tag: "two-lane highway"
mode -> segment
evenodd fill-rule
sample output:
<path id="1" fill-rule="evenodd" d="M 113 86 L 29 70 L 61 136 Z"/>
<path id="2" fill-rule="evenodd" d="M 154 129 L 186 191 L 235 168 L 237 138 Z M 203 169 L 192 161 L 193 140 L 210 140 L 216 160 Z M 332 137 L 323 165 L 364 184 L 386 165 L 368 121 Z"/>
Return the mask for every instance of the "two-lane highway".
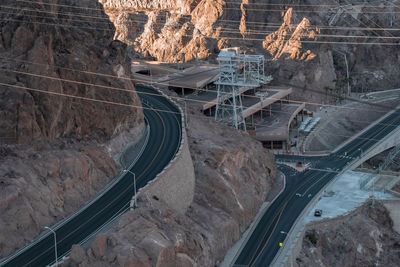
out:
<path id="1" fill-rule="evenodd" d="M 400 118 L 399 109 L 397 111 L 389 115 L 378 124 L 371 128 L 336 152 L 324 157 L 317 157 L 309 158 L 312 163 L 313 168 L 302 173 L 295 173 L 287 167 L 280 165 L 279 169 L 286 174 L 286 188 L 268 209 L 260 220 L 247 242 L 240 252 L 233 266 L 269 266 L 279 250 L 281 248 L 279 244 L 285 240 L 287 234 L 290 230 L 298 217 L 307 205 L 338 173 L 345 168 L 347 164 L 361 155 L 362 151 L 365 151 L 378 142 L 382 140 L 391 132 L 400 125 Z M 304 160 L 304 157 L 292 156 L 276 156 L 280 161 L 289 160 Z"/>
<path id="2" fill-rule="evenodd" d="M 145 106 L 149 106 L 152 109 L 144 109 L 144 114 L 150 126 L 150 134 L 148 142 L 142 154 L 130 171 L 136 174 L 136 181 L 138 189 L 144 186 L 164 169 L 164 168 L 174 157 L 179 148 L 181 142 L 182 128 L 181 122 L 182 120 L 179 109 L 155 90 L 147 87 L 137 86 L 136 90 Z M 77 244 L 93 233 L 114 216 L 129 206 L 130 201 L 133 195 L 133 177 L 128 171 L 123 177 L 99 198 L 77 214 L 72 216 L 62 224 L 55 227 L 54 229 L 57 235 L 57 248 L 59 256 L 65 255 L 70 251 L 72 244 Z M 55 262 L 53 234 L 49 233 L 41 238 L 2 262 L 1 266 L 45 266 Z"/>

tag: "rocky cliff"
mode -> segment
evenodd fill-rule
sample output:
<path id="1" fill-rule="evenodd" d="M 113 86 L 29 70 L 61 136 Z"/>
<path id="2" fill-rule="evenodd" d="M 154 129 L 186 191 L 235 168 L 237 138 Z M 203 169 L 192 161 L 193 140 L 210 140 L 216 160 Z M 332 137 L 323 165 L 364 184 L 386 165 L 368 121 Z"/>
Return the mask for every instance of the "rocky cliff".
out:
<path id="1" fill-rule="evenodd" d="M 376 5 L 351 0 L 341 4 L 334 0 L 323 2 L 312 0 L 297 0 L 287 4 L 272 0 L 250 1 L 188 0 L 140 1 L 126 0 L 101 0 L 107 13 L 117 28 L 115 38 L 128 44 L 131 56 L 170 62 L 178 62 L 194 60 L 213 60 L 221 48 L 231 46 L 239 46 L 248 53 L 264 54 L 268 60 L 266 72 L 273 76 L 275 85 L 291 85 L 294 90 L 293 96 L 297 99 L 315 102 L 332 101 L 324 98 L 326 86 L 332 88 L 341 87 L 333 81 L 339 81 L 347 77 L 347 68 L 352 81 L 352 92 L 359 92 L 380 90 L 398 87 L 400 80 L 397 74 L 399 70 L 398 63 L 400 55 L 397 42 L 398 32 L 393 30 L 400 22 L 400 18 L 392 13 L 395 7 L 390 3 L 383 3 Z"/>
<path id="2" fill-rule="evenodd" d="M 236 130 L 216 123 L 211 119 L 200 117 L 200 113 L 192 111 L 189 117 L 189 141 L 191 156 L 194 163 L 196 179 L 194 200 L 185 214 L 179 214 L 170 209 L 155 196 L 140 196 L 138 203 L 139 208 L 129 212 L 121 218 L 117 227 L 109 233 L 100 235 L 86 252 L 80 247 L 74 247 L 70 259 L 64 265 L 107 266 L 215 266 L 222 260 L 226 252 L 235 242 L 248 226 L 271 187 L 276 175 L 276 168 L 273 162 L 273 155 L 267 151 L 256 141 L 246 135 L 238 134 Z"/>
<path id="3" fill-rule="evenodd" d="M 1 85 L 0 114 L 0 137 L 3 143 L 24 143 L 34 139 L 64 137 L 68 137 L 97 139 L 103 142 L 123 131 L 141 122 L 143 116 L 135 108 L 122 105 L 140 106 L 133 84 L 128 80 L 117 78 L 130 75 L 125 50 L 125 45 L 117 41 L 113 41 L 114 26 L 109 22 L 100 26 L 88 19 L 83 19 L 76 16 L 73 8 L 61 6 L 72 1 L 60 1 L 55 2 L 47 1 L 39 3 L 8 1 L 4 3 L 8 12 L 2 13 L 0 46 L 1 60 L 0 77 Z M 107 18 L 100 5 L 94 1 L 87 1 L 85 8 L 97 8 L 89 15 Z M 105 103 L 83 100 L 81 97 L 117 103 L 113 105 Z M 98 86 L 107 86 L 125 89 L 127 91 L 120 91 Z M 42 90 L 50 93 L 34 91 L 28 89 Z M 64 96 L 49 94 L 56 93 Z M 68 97 L 70 94 L 76 98 Z"/>
<path id="4" fill-rule="evenodd" d="M 399 266 L 400 258 L 399 250 L 400 246 L 400 235 L 393 230 L 393 222 L 386 208 L 380 202 L 376 202 L 373 208 L 369 202 L 347 215 L 332 219 L 324 220 L 320 222 L 313 223 L 307 227 L 302 249 L 301 253 L 295 262 L 297 266 Z"/>
<path id="5" fill-rule="evenodd" d="M 133 142 L 140 137 L 144 124 L 139 100 L 132 82 L 124 78 L 130 75 L 129 61 L 126 55 L 126 45 L 113 39 L 115 28 L 96 1 L 85 1 L 80 3 L 81 7 L 89 10 L 86 15 L 102 17 L 103 21 L 101 27 L 87 17 L 78 17 L 73 13 L 77 10 L 70 6 L 76 2 L 65 0 L 51 1 L 3 1 L 0 24 L 0 242 L 0 257 L 7 256 L 43 231 L 43 226 L 53 224 L 70 214 L 92 197 L 119 173 L 120 166 L 111 157 L 129 142 Z"/>

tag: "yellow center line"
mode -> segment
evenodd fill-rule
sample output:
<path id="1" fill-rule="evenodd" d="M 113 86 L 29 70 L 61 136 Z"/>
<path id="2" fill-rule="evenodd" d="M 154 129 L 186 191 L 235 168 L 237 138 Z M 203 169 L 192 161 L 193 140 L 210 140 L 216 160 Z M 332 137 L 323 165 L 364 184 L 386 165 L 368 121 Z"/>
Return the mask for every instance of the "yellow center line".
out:
<path id="1" fill-rule="evenodd" d="M 287 205 L 292 199 L 295 195 L 295 193 L 305 186 L 305 183 L 310 181 L 318 175 L 318 173 L 315 175 L 306 180 L 295 190 L 294 190 L 289 199 L 289 200 L 286 201 L 279 214 L 278 220 L 276 222 L 273 229 L 268 237 L 267 241 L 265 242 L 263 247 L 259 253 L 258 252 L 257 256 L 254 261 L 250 266 L 253 266 L 266 247 L 276 228 L 279 222 L 284 210 L 285 210 Z M 319 179 L 321 179 L 325 178 L 328 174 L 324 174 L 322 178 Z M 275 216 L 273 222 L 272 220 L 272 224 L 276 217 L 277 216 Z M 269 228 L 271 225 L 268 227 Z"/>
<path id="2" fill-rule="evenodd" d="M 281 209 L 281 213 L 282 213 L 284 209 L 287 204 L 287 202 L 291 200 L 291 198 L 296 194 L 294 193 L 300 190 L 305 184 L 313 178 L 317 176 L 318 174 L 319 173 L 314 173 L 316 174 L 312 176 L 302 182 L 292 194 L 291 194 L 289 199 L 284 205 Z M 279 214 L 278 212 L 274 217 L 270 224 L 268 225 L 267 229 L 269 229 L 273 223 L 273 222 L 277 217 Z M 253 256 L 250 261 L 251 262 L 252 262 L 254 258 L 257 255 L 253 255 Z M 256 251 L 258 250 L 261 245 L 262 244 L 259 244 L 256 249 Z M 266 232 L 263 237 L 262 240 L 264 239 L 267 233 L 268 232 Z M 259 253 L 255 259 L 257 260 Z M 261 251 L 262 253 L 262 250 Z"/>
<path id="3" fill-rule="evenodd" d="M 274 233 L 279 222 L 282 214 L 286 207 L 289 201 L 293 198 L 294 194 L 293 192 L 292 194 L 289 200 L 285 202 L 284 206 L 282 207 L 277 221 L 276 222 L 272 231 L 264 245 L 261 251 L 260 251 L 255 259 L 253 264 L 250 264 L 250 266 L 253 266 L 257 260 L 264 250 L 268 243 L 273 233 Z M 376 136 L 379 134 L 392 124 L 391 123 L 395 121 L 397 118 L 398 120 L 398 116 L 396 117 L 390 121 L 390 124 L 387 125 L 382 128 L 376 133 L 373 135 Z M 294 192 L 299 190 L 298 189 L 300 188 L 304 186 L 305 182 L 309 181 L 316 176 L 312 176 L 314 177 L 310 178 L 303 182 L 301 186 L 297 188 Z M 371 138 L 363 145 L 360 146 L 362 147 L 369 143 L 370 142 L 372 142 Z M 277 213 L 272 221 L 273 222 L 274 221 L 278 214 Z M 326 175 L 324 175 L 321 179 L 325 178 Z M 267 227 L 270 228 L 271 224 Z M 253 257 L 250 262 L 253 260 L 254 256 Z M 256 250 L 260 247 L 258 246 Z"/>

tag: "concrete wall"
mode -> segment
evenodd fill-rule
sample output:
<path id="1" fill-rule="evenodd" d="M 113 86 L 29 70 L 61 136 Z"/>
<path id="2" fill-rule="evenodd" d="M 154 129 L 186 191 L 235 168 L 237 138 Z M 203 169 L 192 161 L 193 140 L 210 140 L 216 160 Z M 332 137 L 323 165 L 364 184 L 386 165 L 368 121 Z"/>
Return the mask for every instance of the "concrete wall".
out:
<path id="1" fill-rule="evenodd" d="M 387 200 L 383 201 L 384 206 L 389 210 L 390 216 L 394 223 L 393 228 L 396 232 L 400 234 L 400 199 L 396 199 L 394 200 Z"/>
<path id="2" fill-rule="evenodd" d="M 191 203 L 193 199 L 194 195 L 195 177 L 193 164 L 188 146 L 187 137 L 183 136 L 185 141 L 181 152 L 175 159 L 170 166 L 155 179 L 139 192 L 146 195 L 150 201 L 157 201 L 152 197 L 155 196 L 166 203 L 170 208 L 180 213 L 184 213 Z"/>
<path id="3" fill-rule="evenodd" d="M 138 191 L 137 196 L 141 195 L 145 195 L 149 201 L 163 201 L 172 209 L 183 214 L 185 212 L 191 203 L 194 197 L 195 176 L 193 164 L 189 149 L 185 126 L 184 113 L 179 105 L 157 88 L 153 87 L 157 90 L 172 103 L 178 108 L 181 114 L 182 136 L 179 149 L 175 156 L 167 166 L 151 181 L 144 187 Z"/>

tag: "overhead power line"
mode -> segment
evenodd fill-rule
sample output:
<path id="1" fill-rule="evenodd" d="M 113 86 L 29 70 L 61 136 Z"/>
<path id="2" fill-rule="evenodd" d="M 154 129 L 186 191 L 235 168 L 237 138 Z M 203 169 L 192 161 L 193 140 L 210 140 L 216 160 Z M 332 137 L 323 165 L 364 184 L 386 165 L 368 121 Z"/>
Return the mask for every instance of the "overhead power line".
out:
<path id="1" fill-rule="evenodd" d="M 86 74 L 102 76 L 112 78 L 127 80 L 134 82 L 139 82 L 148 83 L 148 80 L 141 80 L 136 78 L 124 77 L 120 77 L 113 75 L 103 74 L 94 72 L 78 70 L 54 65 L 51 66 L 60 69 L 70 70 L 70 71 L 86 73 Z M 168 79 L 161 82 L 154 81 L 153 84 L 156 84 L 165 86 L 176 87 L 180 88 L 180 85 L 178 84 L 171 83 L 173 80 L 182 78 L 179 76 L 173 77 Z M 300 104 L 305 103 L 309 105 L 320 107 L 324 106 L 327 107 L 338 107 L 335 105 L 323 104 L 319 103 L 303 101 L 295 100 L 286 100 L 291 103 Z M 13 59 L 4 57 L 0 57 L 1 59 L 15 61 L 19 62 L 23 62 L 34 65 L 43 65 L 50 66 L 45 64 L 40 64 L 28 61 L 22 60 Z M 205 89 L 194 87 L 185 87 L 185 88 L 194 90 L 202 92 L 207 92 L 207 90 Z M 367 102 L 360 101 L 356 99 L 346 98 L 349 100 L 354 102 L 358 102 L 364 104 Z M 261 97 L 245 94 L 241 94 L 246 97 L 255 98 L 259 99 Z M 306 90 L 320 94 L 324 94 L 323 92 L 311 89 L 306 89 Z M 370 104 L 375 107 L 379 107 L 386 110 L 386 107 L 382 105 L 376 104 Z M 342 107 L 342 108 L 351 110 L 356 109 L 349 107 Z M 201 72 L 202 73 L 211 71 L 210 70 L 206 70 Z M 197 75 L 200 73 L 195 73 L 191 75 Z M 7 71 L 7 69 L 3 69 L 3 71 Z M 279 98 L 274 100 L 280 100 Z M 30 74 L 29 72 L 25 74 Z M 92 85 L 94 84 L 89 84 Z M 293 85 L 288 85 L 291 86 Z"/>
<path id="2" fill-rule="evenodd" d="M 377 37 L 373 36 L 363 37 L 367 35 L 337 35 L 317 34 L 317 37 L 328 38 L 357 38 L 368 39 L 372 38 L 391 39 L 397 39 L 397 37 L 394 37 L 392 34 L 388 33 L 393 36 L 392 37 L 392 38 L 380 36 L 379 34 L 375 33 Z M 338 44 L 340 42 L 333 41 L 310 41 L 315 43 L 326 44 Z M 231 32 L 233 31 L 237 31 L 236 29 L 230 29 L 228 28 L 230 31 L 226 31 L 222 30 L 221 32 L 231 33 L 235 33 L 236 32 Z M 240 40 L 243 38 L 236 38 L 227 36 L 223 38 Z M 360 42 L 356 42 L 352 41 L 354 42 L 348 42 L 348 44 L 354 45 L 358 44 L 362 44 Z M 257 34 L 252 32 L 252 30 L 249 30 L 245 33 L 252 34 Z M 385 43 L 385 45 L 395 45 L 397 44 L 391 43 Z M 146 23 L 149 21 L 135 21 L 137 22 L 142 23 Z M 93 18 L 105 20 L 103 19 L 105 18 L 100 17 L 95 17 Z M 65 15 L 69 15 L 67 16 L 74 15 L 71 13 L 65 13 Z M 42 16 L 28 15 L 27 16 L 41 17 Z M 52 16 L 54 16 L 54 12 L 49 12 Z M 92 16 L 83 15 L 81 16 L 88 17 L 94 17 Z M 368 28 L 368 30 L 378 29 L 376 28 Z M 63 14 L 60 12 L 56 12 L 56 14 Z M 358 21 L 366 26 L 364 23 L 359 20 Z M 373 43 L 380 45 L 384 43 Z M 255 40 L 255 38 L 251 38 L 250 40 Z M 386 30 L 382 28 L 381 30 L 387 31 Z M 311 42 L 309 41 L 304 41 L 306 42 L 304 43 Z M 35 11 L 33 10 L 28 10 L 33 12 Z M 74 19 L 73 21 L 79 21 L 75 19 Z M 108 24 L 110 23 L 106 22 L 104 23 L 110 25 Z M 191 36 L 185 35 L 189 38 Z M 42 12 L 46 12 L 48 11 L 39 11 Z M 95 22 L 98 24 L 101 22 Z M 239 31 L 236 34 L 240 34 Z M 36 22 L 39 23 L 44 23 L 42 22 Z M 270 32 L 264 32 L 267 33 L 272 33 Z M 250 39 L 248 37 L 247 40 L 248 40 Z M 22 9 L 25 10 L 27 9 Z M 81 15 L 76 15 L 79 16 Z M 86 22 L 88 21 L 83 21 Z M 221 28 L 223 27 L 218 27 Z M 213 29 L 216 30 L 218 29 Z"/>
<path id="3" fill-rule="evenodd" d="M 100 11 L 107 9 L 118 11 L 127 11 L 131 10 L 136 12 L 143 11 L 152 10 L 152 8 L 148 8 L 140 7 L 136 8 L 128 7 L 120 7 L 116 8 L 110 7 L 94 8 L 68 5 L 64 4 L 46 3 L 42 3 L 37 1 L 17 0 L 15 2 L 20 2 L 32 4 L 45 5 L 64 7 L 84 9 Z M 340 7 L 343 5 L 322 5 L 324 4 L 319 5 L 315 4 L 316 5 L 308 4 L 276 4 L 273 6 L 296 7 L 330 7 L 334 8 L 336 7 Z M 267 12 L 284 12 L 288 9 L 278 9 L 254 8 L 247 8 L 247 6 L 260 5 L 256 3 L 245 4 L 246 8 L 246 11 Z M 295 12 L 320 13 L 320 10 L 300 10 L 296 9 Z M 226 5 L 222 8 L 225 10 L 236 10 L 241 11 L 241 7 L 227 7 Z M 363 5 L 364 8 L 388 8 L 385 6 Z M 399 13 L 400 11 L 387 12 L 381 11 L 376 11 L 367 13 Z M 158 11 L 162 11 L 162 8 L 153 8 Z M 166 8 L 165 11 L 169 11 L 172 7 L 170 8 Z M 345 12 L 352 14 L 357 12 Z M 325 12 L 333 12 L 329 10 Z M 85 2 L 82 0 L 80 0 L 80 2 Z M 178 10 L 181 8 L 175 8 Z M 233 3 L 231 2 L 225 2 L 228 3 Z"/>
<path id="4" fill-rule="evenodd" d="M 314 37 L 329 38 L 350 38 L 355 39 L 353 38 L 368 39 L 389 39 L 400 40 L 400 36 L 396 37 L 391 34 L 393 36 L 384 36 L 376 35 L 378 36 L 360 35 L 351 35 L 329 34 L 320 34 L 316 33 Z M 266 35 L 276 32 L 274 31 L 264 31 L 248 29 L 246 31 L 246 35 Z M 241 35 L 238 29 L 222 27 L 218 27 L 212 30 L 220 30 L 217 28 L 223 28 L 218 32 L 223 33 L 229 33 Z M 35 15 L 28 14 L 24 14 L 25 16 L 32 17 L 45 18 L 52 19 L 55 17 L 47 17 Z M 108 21 L 109 22 L 93 22 L 99 24 L 112 25 L 112 23 Z M 79 20 L 74 18 L 70 21 L 77 22 L 89 22 L 84 20 Z M 0 13 L 7 14 L 17 14 L 19 13 L 0 12 Z M 134 21 L 136 22 L 145 24 L 148 21 Z M 57 14 L 66 15 L 70 15 L 70 13 L 55 13 Z M 163 25 L 162 21 L 157 23 L 157 25 Z M 43 11 L 50 14 L 54 13 L 50 11 Z M 302 37 L 308 37 L 308 34 L 303 34 Z M 37 12 L 34 10 L 30 10 L 28 11 Z M 92 16 L 83 16 L 90 18 Z M 109 19 L 101 18 L 104 20 L 108 20 Z M 290 36 L 285 39 L 288 40 Z M 23 10 L 27 11 L 24 8 Z M 102 17 L 97 17 L 100 18 Z M 383 30 L 385 29 L 380 29 Z M 232 38 L 234 37 L 229 37 Z"/>
<path id="5" fill-rule="evenodd" d="M 57 80 L 65 82 L 73 83 L 82 85 L 91 86 L 107 89 L 122 91 L 132 93 L 133 91 L 127 89 L 109 86 L 102 85 L 98 85 L 93 83 L 82 82 L 73 80 L 69 80 L 57 77 L 47 76 L 46 75 L 30 73 L 19 71 L 7 69 L 3 69 L 3 71 L 10 72 L 42 78 L 49 79 Z M 288 100 L 284 99 L 285 102 L 304 103 L 311 105 L 326 106 L 332 106 L 336 108 L 348 109 L 357 110 L 363 110 L 363 108 L 340 107 L 331 105 L 327 105 L 316 103 L 307 102 L 294 100 Z M 137 82 L 139 79 L 135 79 L 126 77 L 119 77 L 111 75 L 104 75 L 90 72 L 86 72 L 91 74 L 110 77 L 114 78 L 121 79 L 131 80 Z M 187 101 L 189 100 L 178 96 L 169 96 L 174 99 Z M 202 103 L 208 103 L 207 101 L 192 99 L 190 101 Z M 248 95 L 244 94 L 245 97 L 251 97 L 255 98 L 260 99 L 260 96 Z M 289 112 L 281 111 L 273 111 L 279 113 L 284 113 L 289 114 Z M 195 90 L 202 91 L 207 91 L 203 89 L 195 88 Z M 282 100 L 279 98 L 269 98 L 278 101 Z M 157 84 L 168 85 L 172 86 L 174 85 L 161 83 L 155 83 Z M 139 93 L 142 94 L 155 95 L 157 94 L 145 93 Z M 269 111 L 269 109 L 264 108 L 259 110 Z M 385 112 L 384 110 L 380 111 L 377 110 L 376 112 Z M 357 122 L 363 122 L 362 120 L 357 120 Z M 366 121 L 364 122 L 369 123 L 371 121 Z M 78 71 L 80 72 L 84 72 L 86 71 Z M 224 105 L 230 105 L 226 104 L 221 104 Z M 141 82 L 146 82 L 145 80 Z M 371 105 L 373 104 L 367 103 Z"/>
<path id="6" fill-rule="evenodd" d="M 115 75 L 106 74 L 88 71 L 80 70 L 53 65 L 44 64 L 23 60 L 16 59 L 5 57 L 0 57 L 0 59 L 11 61 L 29 63 L 27 64 L 42 66 L 51 66 L 60 69 L 69 70 L 69 71 L 85 73 L 86 74 L 100 76 L 125 80 L 136 82 L 148 83 L 148 80 L 143 80 L 135 78 L 125 77 L 119 77 Z M 305 103 L 309 105 L 320 107 L 332 107 L 337 108 L 337 105 L 323 104 L 319 103 L 295 100 L 286 100 L 291 103 L 300 104 Z M 156 84 L 164 86 L 177 87 L 181 86 L 178 84 L 171 83 L 171 81 L 182 78 L 179 76 L 164 80 L 161 82 L 153 81 L 153 84 Z M 376 108 L 380 108 L 384 110 L 390 110 L 384 105 L 376 104 L 372 104 L 369 102 L 361 101 L 357 99 L 351 98 L 345 98 L 348 100 L 359 103 L 363 104 L 367 104 L 372 106 Z M 200 88 L 194 87 L 186 87 L 184 88 L 195 90 L 201 92 L 207 92 L 208 90 Z M 304 89 L 314 93 L 325 95 L 326 94 L 321 91 L 313 89 Z M 201 73 L 209 72 L 211 70 L 206 70 L 200 72 L 191 74 L 186 76 L 190 78 L 190 75 L 197 75 Z M 241 94 L 245 97 L 255 98 L 259 99 L 261 97 L 245 94 Z M 358 108 L 346 107 L 343 106 L 342 109 L 354 110 Z M 286 85 L 290 87 L 293 87 L 293 85 Z M 6 68 L 2 70 L 7 71 Z M 274 100 L 280 100 L 279 98 Z"/>
<path id="7" fill-rule="evenodd" d="M 338 3 L 336 4 L 305 4 L 301 3 L 297 4 L 289 3 L 249 3 L 244 5 L 249 6 L 276 6 L 295 7 L 329 7 L 333 8 L 343 6 Z M 382 8 L 382 6 L 378 5 L 368 5 L 364 2 L 359 2 L 358 4 L 365 6 L 366 7 L 373 7 Z M 225 3 L 230 4 L 238 4 L 238 5 L 242 4 L 242 2 L 236 1 L 225 1 Z M 355 5 L 357 4 L 357 3 L 352 3 Z"/>
<path id="8" fill-rule="evenodd" d="M 29 16 L 43 18 L 54 18 L 54 15 L 62 15 L 67 16 L 88 18 L 92 19 L 105 20 L 109 22 L 104 22 L 105 25 L 110 23 L 109 17 L 94 16 L 90 16 L 85 14 L 64 12 L 59 12 L 40 10 L 31 9 L 8 6 L 0 6 L 0 8 L 6 8 L 16 10 L 19 12 L 12 12 L 14 13 L 6 12 L 0 12 L 1 13 L 8 14 L 10 15 L 15 14 L 20 15 L 20 12 L 23 11 L 39 13 L 46 13 L 52 15 L 48 17 L 34 15 L 24 14 L 25 16 Z M 316 27 L 320 29 L 345 30 L 351 30 L 358 31 L 362 30 L 371 31 L 375 30 L 388 31 L 400 31 L 400 28 L 389 28 L 375 27 L 377 28 L 369 27 L 350 27 L 338 26 L 316 25 L 310 25 L 311 28 Z M 282 24 L 274 23 L 257 22 L 251 21 L 246 21 L 246 24 L 254 24 L 266 27 L 278 29 Z M 241 21 L 237 20 L 224 20 L 222 19 L 217 22 L 227 22 L 230 24 L 235 24 L 239 25 Z M 145 24 L 149 22 L 148 20 L 134 20 L 141 24 Z M 159 25 L 163 25 L 168 21 L 158 22 L 152 22 L 152 24 Z M 225 27 L 218 25 L 216 27 L 224 29 Z M 85 20 L 75 20 L 73 21 L 78 21 L 89 22 Z M 184 22 L 177 23 L 182 27 Z M 96 22 L 94 23 L 100 24 L 100 22 Z M 167 18 L 166 15 L 162 17 Z M 257 31 L 253 29 L 249 30 Z"/>
<path id="9" fill-rule="evenodd" d="M 22 86 L 4 83 L 0 82 L 0 86 L 11 87 L 11 88 L 22 89 L 27 91 L 31 91 L 56 96 L 71 98 L 85 101 L 115 105 L 132 108 L 136 108 L 146 110 L 150 110 L 160 112 L 175 114 L 180 114 L 180 112 L 176 112 L 168 110 L 154 108 L 152 107 L 147 107 L 139 106 L 128 104 L 112 101 L 102 100 L 91 98 L 73 95 L 69 94 L 54 92 L 38 89 Z M 199 115 L 195 115 L 191 114 L 190 117 L 197 117 L 203 119 L 208 118 L 213 120 L 213 118 Z M 336 136 L 349 137 L 349 138 L 354 136 L 349 136 L 345 135 L 324 133 L 324 134 L 329 135 Z M 256 124 L 256 126 L 260 126 L 264 128 L 277 128 L 274 126 L 269 126 L 260 124 Z M 358 137 L 355 139 L 370 140 L 377 140 L 373 138 L 368 138 Z M 384 125 L 391 126 L 397 124 L 391 123 L 393 124 L 381 124 Z M 10 137 L 4 137 L 7 138 L 12 138 Z M 161 95 L 156 95 L 159 96 Z"/>
<path id="10" fill-rule="evenodd" d="M 395 46 L 399 46 L 400 43 L 390 42 L 373 42 L 341 41 L 327 41 L 305 40 L 301 40 L 301 43 L 316 44 L 338 44 L 347 45 L 374 45 Z M 57 26 L 61 28 L 72 28 L 96 30 L 105 31 L 110 31 L 115 32 L 115 29 L 109 29 L 93 27 L 85 26 L 80 26 L 66 25 L 59 23 L 55 23 L 39 22 L 22 20 L 8 19 L 0 19 L 0 21 L 10 21 L 24 23 L 22 22 L 28 23 L 44 25 L 51 26 Z M 217 38 L 201 35 L 201 37 L 211 39 L 224 39 L 228 40 L 249 41 L 264 41 L 264 38 L 245 38 L 225 36 L 220 36 Z M 195 35 L 191 34 L 185 34 L 181 37 L 200 37 Z M 379 39 L 379 35 L 375 38 Z M 290 38 L 286 39 L 289 40 Z"/>

